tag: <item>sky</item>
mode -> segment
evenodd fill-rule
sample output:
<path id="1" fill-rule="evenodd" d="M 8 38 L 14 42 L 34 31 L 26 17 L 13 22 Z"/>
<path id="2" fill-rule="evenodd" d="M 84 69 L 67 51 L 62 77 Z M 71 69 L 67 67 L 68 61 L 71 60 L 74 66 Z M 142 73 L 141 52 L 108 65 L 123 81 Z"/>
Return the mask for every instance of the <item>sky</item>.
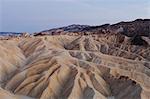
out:
<path id="1" fill-rule="evenodd" d="M 150 0 L 0 0 L 0 31 L 3 32 L 27 32 L 31 33 L 49 29 L 52 28 L 64 26 L 73 24 L 92 25 L 100 25 L 105 23 L 109 23 L 111 24 L 116 23 L 122 21 L 129 21 L 134 20 L 138 18 L 150 18 Z"/>

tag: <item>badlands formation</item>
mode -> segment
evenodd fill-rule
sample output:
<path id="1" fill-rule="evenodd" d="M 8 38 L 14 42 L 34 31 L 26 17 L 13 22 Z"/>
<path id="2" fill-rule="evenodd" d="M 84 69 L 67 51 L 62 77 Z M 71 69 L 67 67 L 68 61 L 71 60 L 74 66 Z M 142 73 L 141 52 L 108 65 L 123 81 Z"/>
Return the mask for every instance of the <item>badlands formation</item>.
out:
<path id="1" fill-rule="evenodd" d="M 150 99 L 150 50 L 149 37 L 138 37 L 145 42 L 147 42 L 146 45 L 137 45 L 133 44 L 133 38 L 128 37 L 124 35 L 118 33 L 110 34 L 106 34 L 78 35 L 62 35 L 44 36 L 22 37 L 9 39 L 0 41 L 0 99 Z"/>

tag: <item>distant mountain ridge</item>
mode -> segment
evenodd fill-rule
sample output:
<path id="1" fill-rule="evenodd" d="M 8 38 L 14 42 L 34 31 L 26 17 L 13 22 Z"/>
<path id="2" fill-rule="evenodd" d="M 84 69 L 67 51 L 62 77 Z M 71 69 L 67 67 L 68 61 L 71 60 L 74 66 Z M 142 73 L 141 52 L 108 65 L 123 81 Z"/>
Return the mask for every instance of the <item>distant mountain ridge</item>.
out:
<path id="1" fill-rule="evenodd" d="M 62 32 L 80 32 L 84 31 L 85 28 L 92 27 L 88 25 L 87 25 L 71 24 L 73 25 L 63 26 L 65 27 L 54 28 L 47 30 L 42 31 L 34 34 L 35 36 L 40 35 L 54 35 L 58 34 Z"/>
<path id="2" fill-rule="evenodd" d="M 112 24 L 105 24 L 96 26 L 84 25 L 74 24 L 62 27 L 57 28 L 53 28 L 48 30 L 40 31 L 42 32 L 33 33 L 34 36 L 43 35 L 57 35 L 71 33 L 76 33 L 83 34 L 83 35 L 87 33 L 87 32 L 91 34 L 95 34 L 110 33 L 114 33 L 118 32 L 122 34 L 130 37 L 137 36 L 143 36 L 150 37 L 150 19 L 137 19 L 133 21 L 124 22 L 124 21 L 114 24 L 110 25 Z M 17 36 L 22 34 L 23 33 L 11 32 L 0 32 L 0 36 Z"/>
<path id="3" fill-rule="evenodd" d="M 35 34 L 35 36 L 38 35 L 56 35 L 66 32 L 66 33 L 71 32 L 76 32 L 74 33 L 82 32 L 80 33 L 89 32 L 99 34 L 104 32 L 105 31 L 111 33 L 117 32 L 117 31 L 122 33 L 123 34 L 127 36 L 130 36 L 131 37 L 135 35 L 146 36 L 150 36 L 150 19 L 137 19 L 133 21 L 125 22 L 123 21 L 115 24 L 109 25 L 111 24 L 105 24 L 98 26 L 81 25 L 75 24 L 64 27 L 57 28 L 46 30 L 40 32 Z M 119 30 L 122 29 L 122 31 Z"/>
<path id="4" fill-rule="evenodd" d="M 23 33 L 11 32 L 0 32 L 0 36 L 17 36 L 22 34 Z"/>

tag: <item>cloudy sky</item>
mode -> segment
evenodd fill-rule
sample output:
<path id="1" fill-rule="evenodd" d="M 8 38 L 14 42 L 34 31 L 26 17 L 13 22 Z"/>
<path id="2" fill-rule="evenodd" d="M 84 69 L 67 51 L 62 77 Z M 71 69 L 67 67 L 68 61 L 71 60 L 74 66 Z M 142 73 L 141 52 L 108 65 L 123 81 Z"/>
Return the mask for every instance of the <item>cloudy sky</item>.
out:
<path id="1" fill-rule="evenodd" d="M 127 21 L 134 20 L 138 18 L 150 18 L 150 0 L 0 0 L 0 31 L 6 32 L 30 32 L 30 33 L 52 28 L 54 27 L 67 26 L 65 25 L 76 24 L 97 25 L 99 25 L 105 23 L 113 23 L 121 21 Z"/>

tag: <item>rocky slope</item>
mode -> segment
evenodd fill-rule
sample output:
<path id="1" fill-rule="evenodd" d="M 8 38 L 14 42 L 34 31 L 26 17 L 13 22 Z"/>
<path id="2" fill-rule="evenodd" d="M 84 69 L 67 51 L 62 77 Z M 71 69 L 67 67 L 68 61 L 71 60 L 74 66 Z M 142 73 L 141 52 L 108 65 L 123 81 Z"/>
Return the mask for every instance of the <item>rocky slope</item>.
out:
<path id="1" fill-rule="evenodd" d="M 143 20 L 139 19 L 132 22 L 122 22 L 115 24 L 111 25 L 107 24 L 100 26 L 73 25 L 57 29 L 53 29 L 35 34 L 35 36 L 30 36 L 25 33 L 18 37 L 9 37 L 9 38 L 0 40 L 0 98 L 5 99 L 150 99 L 150 52 L 149 23 L 149 19 Z"/>
<path id="2" fill-rule="evenodd" d="M 129 40 L 125 36 L 121 44 L 117 37 L 119 36 L 113 35 L 107 35 L 100 36 L 96 35 L 90 36 L 77 36 L 59 35 L 57 36 L 45 36 L 21 38 L 0 41 L 0 87 L 0 96 L 4 99 L 150 99 L 150 50 L 150 46 L 143 46 L 131 45 Z"/>

